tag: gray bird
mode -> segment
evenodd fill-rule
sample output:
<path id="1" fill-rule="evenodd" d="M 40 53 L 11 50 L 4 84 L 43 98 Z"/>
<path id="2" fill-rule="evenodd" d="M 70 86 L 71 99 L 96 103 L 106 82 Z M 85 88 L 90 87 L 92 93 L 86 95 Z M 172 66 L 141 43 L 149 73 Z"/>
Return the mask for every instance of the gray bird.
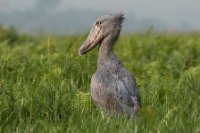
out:
<path id="1" fill-rule="evenodd" d="M 120 61 L 117 57 L 112 50 L 113 45 L 117 40 L 119 36 L 124 18 L 123 12 L 117 14 L 107 15 L 99 17 L 94 23 L 92 28 L 87 38 L 80 48 L 79 50 L 79 54 L 82 55 L 86 53 L 91 50 L 98 45 L 99 45 L 97 68 L 96 72 L 92 76 L 90 85 L 91 89 L 91 96 L 94 103 L 97 107 L 102 109 L 110 113 L 115 114 L 118 116 L 123 113 L 126 113 L 129 117 L 132 116 L 140 110 L 141 106 L 139 92 L 136 86 L 136 81 L 134 77 L 125 69 Z"/>

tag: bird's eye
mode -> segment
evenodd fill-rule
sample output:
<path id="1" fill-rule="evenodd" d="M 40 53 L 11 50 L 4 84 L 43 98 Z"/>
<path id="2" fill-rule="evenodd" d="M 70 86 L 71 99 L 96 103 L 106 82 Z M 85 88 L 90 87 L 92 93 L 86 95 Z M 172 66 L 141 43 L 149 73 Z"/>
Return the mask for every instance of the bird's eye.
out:
<path id="1" fill-rule="evenodd" d="M 97 26 L 101 26 L 101 22 L 99 21 L 97 21 L 96 24 Z"/>

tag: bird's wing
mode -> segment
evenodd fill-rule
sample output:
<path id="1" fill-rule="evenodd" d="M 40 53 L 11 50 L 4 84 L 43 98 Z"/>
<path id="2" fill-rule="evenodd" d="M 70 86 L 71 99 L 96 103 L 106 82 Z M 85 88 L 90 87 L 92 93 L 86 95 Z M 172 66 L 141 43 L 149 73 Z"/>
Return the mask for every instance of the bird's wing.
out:
<path id="1" fill-rule="evenodd" d="M 121 80 L 118 80 L 117 84 L 118 88 L 122 88 L 120 89 L 125 91 L 124 92 L 129 99 L 126 99 L 128 100 L 129 103 L 129 100 L 130 98 L 131 100 L 131 102 L 135 105 L 133 106 L 137 106 L 140 107 L 141 105 L 141 103 L 138 88 L 137 90 L 136 82 L 134 78 L 127 70 L 123 69 L 121 71 L 121 77 L 120 75 L 121 79 L 120 77 Z M 128 101 L 124 102 L 126 103 Z"/>
<path id="2" fill-rule="evenodd" d="M 130 116 L 138 112 L 141 106 L 140 99 L 139 95 L 135 95 L 135 96 L 130 94 L 128 90 L 131 88 L 127 88 L 127 86 L 125 82 L 121 80 L 118 80 L 117 82 L 117 86 L 119 91 L 116 94 L 116 98 L 119 104 L 123 109 L 123 111 L 127 112 L 129 116 Z"/>
<path id="3" fill-rule="evenodd" d="M 126 86 L 122 80 L 117 80 L 116 82 L 117 88 L 115 92 L 116 96 L 116 98 L 118 101 L 119 102 L 131 107 L 135 106 L 134 105 L 132 101 L 130 93 L 129 93 L 127 88 L 126 87 Z"/>
<path id="4" fill-rule="evenodd" d="M 121 69 L 121 79 L 124 83 L 127 89 L 127 90 L 131 95 L 132 96 L 139 95 L 139 93 L 137 89 L 136 82 L 135 78 L 132 76 L 130 72 L 129 72 L 125 69 Z"/>

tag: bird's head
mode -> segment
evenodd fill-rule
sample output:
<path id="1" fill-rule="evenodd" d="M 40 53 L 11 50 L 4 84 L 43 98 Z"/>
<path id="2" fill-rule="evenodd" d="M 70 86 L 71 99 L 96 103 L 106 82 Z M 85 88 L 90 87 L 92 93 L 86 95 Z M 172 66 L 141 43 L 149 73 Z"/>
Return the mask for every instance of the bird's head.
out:
<path id="1" fill-rule="evenodd" d="M 86 53 L 102 42 L 105 38 L 109 36 L 110 37 L 114 39 L 117 39 L 121 30 L 121 25 L 124 19 L 123 14 L 124 13 L 119 13 L 117 14 L 107 15 L 99 17 L 94 23 L 92 28 L 87 38 L 80 48 L 79 49 L 79 54 L 82 55 Z"/>

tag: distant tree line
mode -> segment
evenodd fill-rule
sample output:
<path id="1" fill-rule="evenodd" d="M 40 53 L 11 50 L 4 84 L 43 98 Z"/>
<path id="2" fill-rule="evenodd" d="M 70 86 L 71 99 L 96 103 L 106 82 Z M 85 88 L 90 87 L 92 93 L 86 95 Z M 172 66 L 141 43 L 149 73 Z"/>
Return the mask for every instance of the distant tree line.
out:
<path id="1" fill-rule="evenodd" d="M 9 44 L 10 45 L 16 44 L 16 42 L 22 42 L 29 41 L 33 41 L 33 37 L 29 36 L 30 35 L 20 33 L 20 34 L 18 33 L 14 26 L 5 26 L 0 24 L 0 43 L 4 42 L 5 43 Z"/>

